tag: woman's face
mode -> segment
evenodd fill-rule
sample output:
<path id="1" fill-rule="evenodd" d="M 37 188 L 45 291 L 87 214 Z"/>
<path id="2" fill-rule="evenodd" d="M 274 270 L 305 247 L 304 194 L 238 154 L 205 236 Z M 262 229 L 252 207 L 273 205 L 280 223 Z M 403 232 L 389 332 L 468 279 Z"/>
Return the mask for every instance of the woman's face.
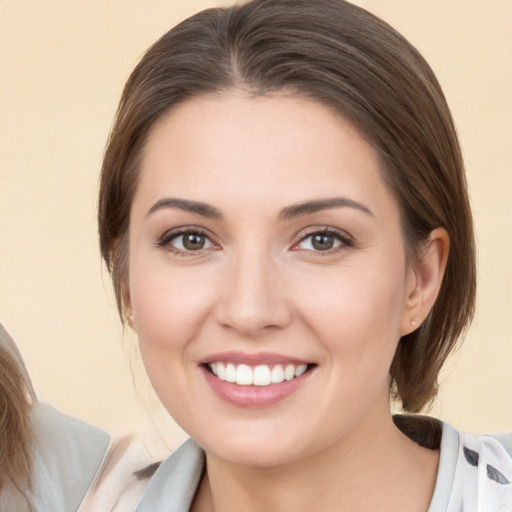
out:
<path id="1" fill-rule="evenodd" d="M 411 321 L 407 298 L 416 285 L 414 271 L 407 266 L 398 205 L 382 181 L 376 151 L 338 114 L 315 102 L 281 95 L 251 98 L 240 92 L 229 92 L 222 95 L 198 97 L 180 105 L 156 125 L 149 138 L 142 163 L 140 179 L 131 212 L 128 289 L 127 297 L 148 375 L 160 399 L 174 419 L 208 452 L 229 462 L 254 465 L 282 464 L 340 445 L 356 433 L 389 417 L 388 372 L 399 338 Z"/>

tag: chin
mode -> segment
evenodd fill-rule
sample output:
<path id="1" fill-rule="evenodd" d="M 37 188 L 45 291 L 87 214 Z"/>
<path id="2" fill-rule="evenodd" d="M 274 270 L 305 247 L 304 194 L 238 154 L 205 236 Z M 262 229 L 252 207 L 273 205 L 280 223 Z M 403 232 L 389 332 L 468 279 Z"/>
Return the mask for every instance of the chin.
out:
<path id="1" fill-rule="evenodd" d="M 302 454 L 298 450 L 287 447 L 266 446 L 262 441 L 255 443 L 248 442 L 244 442 L 237 444 L 230 443 L 221 447 L 215 445 L 214 450 L 205 449 L 206 453 L 229 464 L 248 467 L 259 468 L 265 468 L 282 466 L 295 461 L 300 458 Z"/>
<path id="2" fill-rule="evenodd" d="M 314 438 L 305 431 L 301 432 L 291 425 L 273 425 L 268 422 L 260 422 L 256 421 L 251 424 L 247 423 L 243 425 L 231 425 L 226 429 L 220 429 L 216 432 L 211 431 L 206 433 L 192 432 L 191 437 L 210 455 L 227 463 L 237 465 L 249 467 L 272 467 L 285 465 L 301 458 L 314 451 L 312 444 Z"/>

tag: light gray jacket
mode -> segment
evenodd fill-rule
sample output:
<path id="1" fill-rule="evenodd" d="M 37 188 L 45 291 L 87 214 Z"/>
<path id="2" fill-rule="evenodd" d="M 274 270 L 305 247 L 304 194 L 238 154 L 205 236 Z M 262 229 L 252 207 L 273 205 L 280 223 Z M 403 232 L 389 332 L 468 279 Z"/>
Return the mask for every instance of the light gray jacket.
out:
<path id="1" fill-rule="evenodd" d="M 32 450 L 34 459 L 32 490 L 19 490 L 14 487 L 6 487 L 0 494 L 0 512 L 76 512 L 100 468 L 108 452 L 111 441 L 110 435 L 104 431 L 61 413 L 51 406 L 46 404 L 35 402 L 32 408 L 31 416 L 34 438 Z"/>

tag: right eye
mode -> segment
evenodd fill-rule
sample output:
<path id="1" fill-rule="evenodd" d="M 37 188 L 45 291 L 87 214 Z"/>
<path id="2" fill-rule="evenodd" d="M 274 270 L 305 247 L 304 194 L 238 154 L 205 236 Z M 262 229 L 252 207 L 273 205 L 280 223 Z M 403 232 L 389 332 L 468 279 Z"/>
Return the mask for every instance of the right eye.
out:
<path id="1" fill-rule="evenodd" d="M 180 250 L 189 251 L 195 251 L 210 247 L 211 243 L 207 237 L 204 234 L 191 232 L 185 234 L 179 235 L 173 238 L 170 242 L 173 246 Z"/>
<path id="2" fill-rule="evenodd" d="M 215 245 L 205 233 L 195 230 L 185 230 L 187 231 L 172 232 L 165 234 L 158 243 L 159 246 L 164 247 L 173 252 L 180 254 L 192 253 L 215 248 Z"/>

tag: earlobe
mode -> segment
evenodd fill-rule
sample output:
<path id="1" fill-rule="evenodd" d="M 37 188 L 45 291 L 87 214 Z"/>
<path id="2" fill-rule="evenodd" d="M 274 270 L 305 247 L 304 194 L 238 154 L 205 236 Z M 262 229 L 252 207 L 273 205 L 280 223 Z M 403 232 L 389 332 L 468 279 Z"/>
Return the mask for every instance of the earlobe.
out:
<path id="1" fill-rule="evenodd" d="M 132 310 L 126 310 L 125 313 L 125 321 L 131 329 L 135 332 L 134 321 L 134 315 Z"/>
<path id="2" fill-rule="evenodd" d="M 124 320 L 133 331 L 136 332 L 134 321 L 134 314 L 132 306 L 128 283 L 125 281 L 123 281 L 121 290 L 122 294 L 123 314 Z"/>
<path id="3" fill-rule="evenodd" d="M 409 270 L 407 282 L 407 296 L 400 331 L 401 336 L 411 333 L 422 323 L 429 313 L 433 306 L 439 293 L 445 272 L 449 251 L 450 240 L 446 229 L 440 227 L 433 230 L 426 241 L 415 263 Z"/>

